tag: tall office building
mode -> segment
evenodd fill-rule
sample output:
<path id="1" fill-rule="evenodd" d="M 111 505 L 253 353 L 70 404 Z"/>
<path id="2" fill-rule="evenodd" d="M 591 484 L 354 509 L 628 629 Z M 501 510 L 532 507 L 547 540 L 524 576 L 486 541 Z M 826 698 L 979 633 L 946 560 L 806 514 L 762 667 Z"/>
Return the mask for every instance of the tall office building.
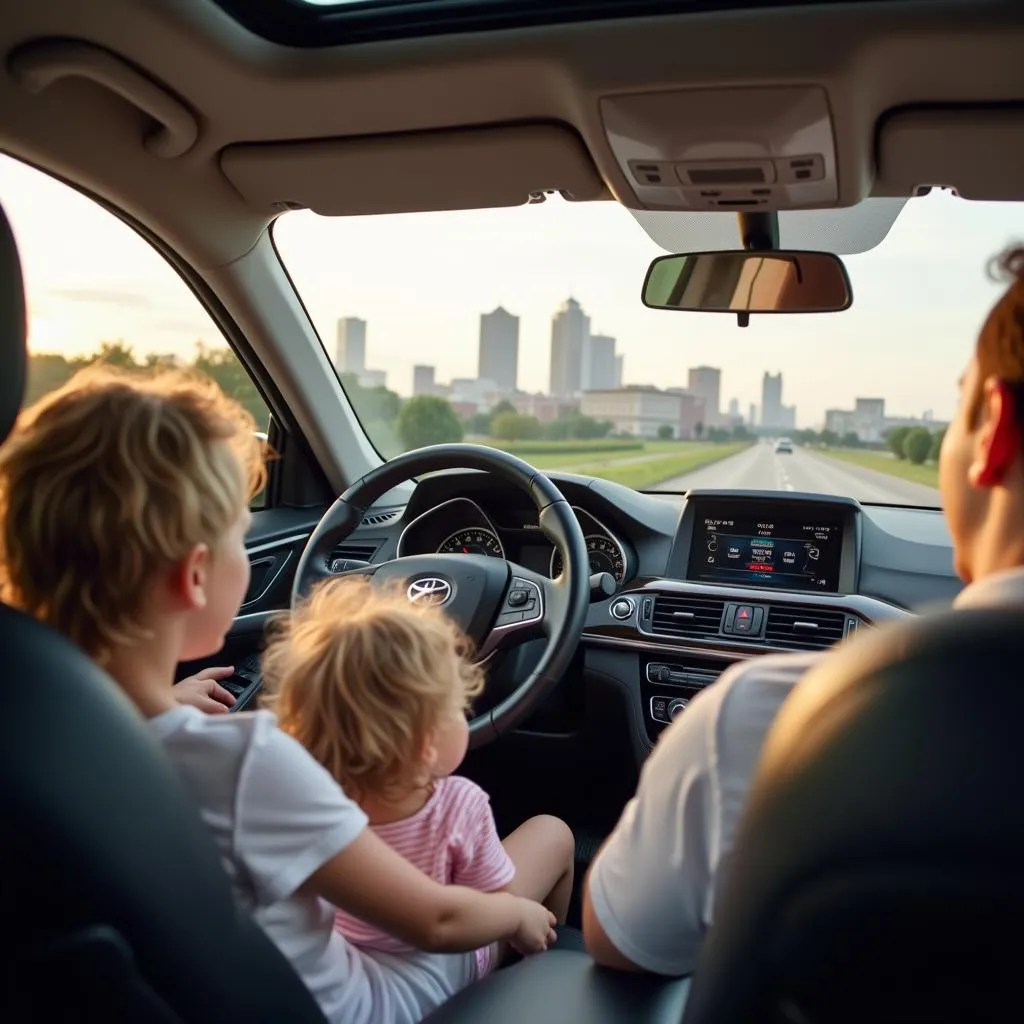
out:
<path id="1" fill-rule="evenodd" d="M 575 300 L 570 298 L 561 306 L 552 319 L 549 392 L 553 396 L 570 396 L 579 394 L 582 389 L 583 353 L 585 343 L 589 336 L 589 319 Z"/>
<path id="2" fill-rule="evenodd" d="M 336 366 L 339 371 L 345 373 L 362 374 L 366 368 L 366 321 L 352 317 L 338 319 L 337 323 Z"/>
<path id="3" fill-rule="evenodd" d="M 614 387 L 619 388 L 623 387 L 624 363 L 624 356 L 620 354 L 615 356 L 615 378 Z"/>
<path id="4" fill-rule="evenodd" d="M 720 369 L 706 366 L 701 366 L 688 370 L 688 390 L 700 396 L 704 402 L 704 427 L 716 426 L 720 420 L 720 403 L 721 373 Z"/>
<path id="5" fill-rule="evenodd" d="M 751 403 L 749 407 L 749 417 L 748 422 L 751 427 L 755 426 L 757 422 L 757 404 Z"/>
<path id="6" fill-rule="evenodd" d="M 728 412 L 730 420 L 740 420 L 740 408 L 739 401 L 736 397 L 729 400 Z"/>
<path id="7" fill-rule="evenodd" d="M 784 416 L 782 402 L 782 372 L 774 375 L 766 372 L 763 377 L 761 411 L 762 425 L 770 428 L 784 426 Z"/>
<path id="8" fill-rule="evenodd" d="M 618 387 L 617 372 L 616 340 L 612 337 L 600 335 L 591 335 L 584 341 L 581 380 L 581 390 L 606 390 Z"/>
<path id="9" fill-rule="evenodd" d="M 434 395 L 436 392 L 435 369 L 434 365 L 424 365 L 420 364 L 413 367 L 413 396 L 428 395 Z"/>
<path id="10" fill-rule="evenodd" d="M 519 329 L 519 319 L 501 307 L 497 307 L 493 312 L 481 315 L 479 335 L 478 378 L 493 381 L 498 391 L 512 393 L 517 390 Z"/>

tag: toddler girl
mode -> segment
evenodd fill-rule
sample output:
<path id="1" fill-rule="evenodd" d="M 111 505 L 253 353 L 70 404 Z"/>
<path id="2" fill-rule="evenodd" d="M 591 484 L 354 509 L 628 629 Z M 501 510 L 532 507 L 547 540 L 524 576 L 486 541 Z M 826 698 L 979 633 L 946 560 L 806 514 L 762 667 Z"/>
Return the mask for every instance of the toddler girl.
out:
<path id="1" fill-rule="evenodd" d="M 327 580 L 283 625 L 264 656 L 265 683 L 282 728 L 302 743 L 367 814 L 371 828 L 386 842 L 433 879 L 489 892 L 504 890 L 542 902 L 563 924 L 572 890 L 574 841 L 567 824 L 546 814 L 531 819 L 500 841 L 487 794 L 469 779 L 454 775 L 468 749 L 467 711 L 471 699 L 483 689 L 483 672 L 471 659 L 470 642 L 436 605 L 408 602 L 403 589 L 374 587 L 365 576 Z M 335 925 L 354 945 L 392 957 L 422 960 L 423 954 L 340 910 Z M 492 946 L 477 951 L 478 978 L 493 968 L 503 952 Z"/>

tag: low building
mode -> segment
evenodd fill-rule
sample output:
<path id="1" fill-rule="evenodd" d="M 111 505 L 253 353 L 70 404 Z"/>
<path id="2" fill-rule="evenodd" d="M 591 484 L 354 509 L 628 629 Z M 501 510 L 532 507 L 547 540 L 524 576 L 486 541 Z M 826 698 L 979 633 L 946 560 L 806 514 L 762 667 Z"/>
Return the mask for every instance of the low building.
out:
<path id="1" fill-rule="evenodd" d="M 663 390 L 650 385 L 635 385 L 621 388 L 584 391 L 580 409 L 582 413 L 595 419 L 611 422 L 614 433 L 655 439 L 669 427 L 673 438 L 693 437 L 696 423 L 701 422 L 704 414 L 704 404 L 701 397 L 685 389 Z"/>
<path id="2" fill-rule="evenodd" d="M 854 410 L 828 409 L 825 415 L 825 429 L 840 435 L 855 434 L 862 444 L 877 444 L 883 442 L 887 433 L 898 427 L 923 427 L 932 431 L 944 429 L 948 424 L 933 419 L 927 411 L 922 417 L 893 416 L 885 414 L 885 400 L 880 398 L 856 398 Z"/>
<path id="3" fill-rule="evenodd" d="M 477 412 L 487 412 L 501 401 L 502 396 L 495 382 L 487 378 L 456 378 L 451 381 L 449 389 L 449 399 L 452 404 L 467 405 L 474 405 Z"/>
<path id="4" fill-rule="evenodd" d="M 518 413 L 525 416 L 531 416 L 542 422 L 550 422 L 567 417 L 580 410 L 581 406 L 580 400 L 566 397 L 537 394 L 517 393 L 507 398 L 515 408 Z"/>
<path id="5" fill-rule="evenodd" d="M 365 389 L 382 388 L 386 388 L 387 375 L 386 371 L 373 369 L 365 369 L 357 376 L 359 386 Z"/>
<path id="6" fill-rule="evenodd" d="M 420 365 L 413 366 L 413 396 L 425 395 L 430 396 L 437 394 L 434 365 Z"/>

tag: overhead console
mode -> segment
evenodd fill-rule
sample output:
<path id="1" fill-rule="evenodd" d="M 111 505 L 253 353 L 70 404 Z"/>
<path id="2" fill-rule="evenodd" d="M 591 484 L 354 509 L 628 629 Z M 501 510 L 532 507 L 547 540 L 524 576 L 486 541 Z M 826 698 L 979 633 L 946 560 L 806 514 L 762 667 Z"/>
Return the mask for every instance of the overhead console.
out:
<path id="1" fill-rule="evenodd" d="M 839 196 L 834 137 L 826 92 L 818 85 L 770 88 L 682 89 L 667 92 L 603 96 L 599 107 L 611 149 L 642 207 L 651 210 L 713 211 L 743 211 L 808 209 L 835 206 Z"/>

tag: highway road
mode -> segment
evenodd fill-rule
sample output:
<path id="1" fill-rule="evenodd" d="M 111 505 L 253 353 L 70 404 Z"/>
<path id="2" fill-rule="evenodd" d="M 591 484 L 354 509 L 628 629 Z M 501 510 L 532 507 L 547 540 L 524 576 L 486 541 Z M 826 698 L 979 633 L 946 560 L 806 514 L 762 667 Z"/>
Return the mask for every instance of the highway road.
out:
<path id="1" fill-rule="evenodd" d="M 758 443 L 736 455 L 659 484 L 656 489 L 663 491 L 681 491 L 693 488 L 746 489 L 805 492 L 850 496 L 862 501 L 940 507 L 939 491 L 932 488 L 831 458 L 796 446 L 792 454 L 776 454 L 770 443 Z"/>

